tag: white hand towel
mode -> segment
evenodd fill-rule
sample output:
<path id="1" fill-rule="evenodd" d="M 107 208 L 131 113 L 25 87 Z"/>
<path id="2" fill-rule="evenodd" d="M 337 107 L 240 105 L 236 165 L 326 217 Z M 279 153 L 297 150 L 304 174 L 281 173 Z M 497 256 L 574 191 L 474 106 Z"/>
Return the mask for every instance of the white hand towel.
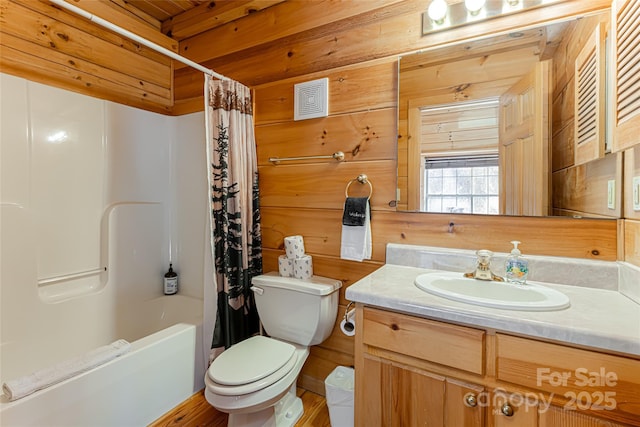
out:
<path id="1" fill-rule="evenodd" d="M 343 217 L 342 233 L 341 238 L 341 258 L 346 260 L 361 261 L 371 258 L 372 245 L 371 240 L 370 213 L 370 208 L 368 199 L 363 203 L 355 198 L 348 198 L 345 202 L 345 209 Z M 361 221 L 355 220 L 353 218 L 361 218 Z M 345 225 L 347 224 L 362 224 L 360 225 Z"/>
<path id="2" fill-rule="evenodd" d="M 119 340 L 109 345 L 103 346 L 72 359 L 57 364 L 52 367 L 39 370 L 29 375 L 5 382 L 2 387 L 5 395 L 11 401 L 18 399 L 77 375 L 107 362 L 129 351 L 131 344 L 124 340 Z"/>

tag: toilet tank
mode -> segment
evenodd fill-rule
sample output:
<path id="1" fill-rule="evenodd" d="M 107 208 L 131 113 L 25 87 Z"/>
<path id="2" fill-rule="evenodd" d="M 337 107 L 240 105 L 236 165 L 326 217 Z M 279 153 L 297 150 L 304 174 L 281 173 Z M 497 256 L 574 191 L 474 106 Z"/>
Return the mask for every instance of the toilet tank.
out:
<path id="1" fill-rule="evenodd" d="M 266 274 L 254 277 L 252 281 L 257 310 L 266 333 L 271 337 L 307 346 L 319 344 L 330 336 L 336 321 L 341 281 L 313 275 L 311 279 L 298 279 L 290 277 L 282 277 L 276 272 L 271 272 Z"/>

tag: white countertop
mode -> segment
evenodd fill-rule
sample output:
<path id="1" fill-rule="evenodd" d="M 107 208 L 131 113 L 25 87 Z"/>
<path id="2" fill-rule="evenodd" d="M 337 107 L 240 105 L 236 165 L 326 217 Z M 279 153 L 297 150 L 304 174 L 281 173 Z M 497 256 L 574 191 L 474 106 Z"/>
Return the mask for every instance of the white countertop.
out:
<path id="1" fill-rule="evenodd" d="M 640 305 L 618 291 L 539 282 L 535 282 L 561 291 L 571 299 L 571 307 L 559 311 L 535 312 L 489 308 L 455 301 L 430 294 L 416 287 L 414 281 L 417 276 L 435 270 L 387 264 L 347 288 L 346 299 L 381 308 L 449 322 L 513 333 L 599 349 L 640 356 Z"/>

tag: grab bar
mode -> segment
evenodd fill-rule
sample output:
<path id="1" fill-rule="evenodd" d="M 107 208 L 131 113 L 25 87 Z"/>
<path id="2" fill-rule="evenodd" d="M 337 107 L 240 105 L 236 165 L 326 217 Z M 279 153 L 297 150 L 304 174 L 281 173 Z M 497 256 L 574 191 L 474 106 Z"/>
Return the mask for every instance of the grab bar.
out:
<path id="1" fill-rule="evenodd" d="M 303 156 L 299 157 L 285 157 L 281 158 L 275 157 L 270 157 L 269 162 L 276 164 L 280 163 L 282 161 L 294 161 L 298 160 L 319 159 L 334 159 L 338 161 L 343 161 L 345 158 L 344 152 L 338 151 L 330 155 Z"/>
<path id="2" fill-rule="evenodd" d="M 96 275 L 108 270 L 106 266 L 102 268 L 69 274 L 65 275 L 57 276 L 45 279 L 38 280 L 38 285 L 47 285 L 70 280 Z"/>

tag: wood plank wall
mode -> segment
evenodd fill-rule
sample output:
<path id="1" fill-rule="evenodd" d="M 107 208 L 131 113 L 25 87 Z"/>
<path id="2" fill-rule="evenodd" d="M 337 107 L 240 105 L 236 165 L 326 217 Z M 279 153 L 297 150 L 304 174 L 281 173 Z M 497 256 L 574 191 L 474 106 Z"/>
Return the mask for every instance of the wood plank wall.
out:
<path id="1" fill-rule="evenodd" d="M 266 271 L 277 270 L 277 257 L 283 253 L 283 240 L 286 235 L 300 234 L 304 237 L 306 250 L 314 259 L 315 274 L 341 279 L 345 285 L 341 291 L 339 314 L 343 314 L 348 302 L 344 297 L 345 288 L 385 263 L 385 248 L 387 243 L 421 244 L 472 249 L 483 247 L 496 251 L 507 251 L 507 240 L 515 238 L 524 242 L 528 253 L 550 254 L 612 260 L 616 258 L 616 221 L 533 218 L 519 218 L 396 212 L 392 206 L 395 199 L 396 165 L 395 105 L 397 73 L 396 59 L 362 63 L 257 86 L 255 90 L 256 108 L 256 129 L 261 195 L 264 267 Z M 346 184 L 360 173 L 367 173 L 373 185 L 372 212 L 373 255 L 371 261 L 359 263 L 339 259 L 342 209 Z M 353 340 L 334 329 L 332 336 L 321 345 L 313 347 L 300 379 L 300 386 L 318 393 L 324 393 L 323 379 L 338 365 L 351 365 L 353 361 Z M 293 122 L 293 85 L 320 77 L 329 77 L 331 115 L 326 118 Z M 272 165 L 267 161 L 270 156 L 295 156 L 331 153 L 340 149 L 348 155 L 345 163 L 327 161 Z M 356 184 L 350 187 L 356 195 L 367 193 L 369 187 Z M 455 224 L 452 233 L 447 233 L 451 221 Z"/>
<path id="2" fill-rule="evenodd" d="M 519 25 L 503 18 L 447 32 L 420 37 L 420 19 L 425 7 L 423 0 L 348 2 L 326 1 L 312 2 L 284 2 L 236 22 L 180 42 L 180 52 L 254 88 L 256 129 L 262 196 L 262 218 L 265 270 L 277 270 L 277 256 L 283 253 L 283 237 L 299 233 L 305 237 L 306 250 L 314 257 L 315 274 L 342 280 L 340 314 L 346 309 L 345 288 L 384 264 L 386 243 L 404 243 L 473 249 L 508 250 L 508 240 L 521 239 L 525 253 L 616 260 L 618 222 L 611 220 L 499 217 L 395 212 L 396 160 L 397 55 Z M 144 109 L 180 114 L 202 111 L 202 74 L 183 67 L 174 72 L 175 104 L 166 93 L 151 103 L 145 87 L 151 82 L 140 78 L 149 62 L 156 63 L 162 80 L 172 65 L 142 48 L 54 8 L 46 1 L 0 0 L 2 16 L 2 71 L 49 84 Z M 373 260 L 359 263 L 339 259 L 342 206 L 346 184 L 360 173 L 368 174 L 374 186 L 372 204 Z M 300 386 L 324 395 L 324 378 L 338 365 L 353 365 L 353 340 L 335 331 L 326 342 L 313 348 L 300 380 Z M 330 117 L 298 122 L 293 121 L 293 84 L 327 76 L 330 81 Z M 534 23 L 584 10 L 599 10 L 609 6 L 608 0 L 570 0 L 526 16 L 526 22 Z M 348 155 L 343 163 L 329 161 L 272 165 L 266 159 L 271 156 L 326 154 L 340 149 Z M 95 46 L 95 51 L 79 62 L 80 45 Z M 8 22 L 9 15 L 31 29 L 27 35 Z M 367 192 L 367 186 L 351 185 L 352 193 Z M 286 18 L 259 20 L 262 12 Z M 105 40 L 112 45 L 108 50 L 111 60 L 100 59 L 106 54 Z M 128 62 L 135 69 L 124 72 L 121 63 Z M 81 0 L 82 6 L 88 9 L 95 1 Z M 156 81 L 156 85 L 170 91 L 171 85 Z M 68 40 L 58 35 L 74 34 Z M 626 226 L 627 233 L 633 233 L 633 227 Z M 309 14 L 309 23 L 300 18 Z M 450 234 L 449 223 L 455 223 Z"/>
<path id="3" fill-rule="evenodd" d="M 41 83 L 147 110 L 167 114 L 171 112 L 173 104 L 173 67 L 171 59 L 141 45 L 100 27 L 85 19 L 54 6 L 46 0 L 0 0 L 0 71 Z M 179 43 L 159 32 L 160 23 L 155 26 L 132 15 L 113 1 L 100 2 L 89 0 L 76 0 L 74 4 L 109 21 L 125 27 L 135 27 L 136 33 L 161 46 L 177 52 Z"/>
<path id="4" fill-rule="evenodd" d="M 612 260 L 616 258 L 616 221 L 468 216 L 462 215 L 429 215 L 395 211 L 397 163 L 396 157 L 397 55 L 380 55 L 380 59 L 367 60 L 371 51 L 388 52 L 398 47 L 393 35 L 401 31 L 409 47 L 419 31 L 422 6 L 411 1 L 401 3 L 397 9 L 383 8 L 378 13 L 386 18 L 372 23 L 371 18 L 379 15 L 366 12 L 351 18 L 349 27 L 338 26 L 332 39 L 312 36 L 281 40 L 276 44 L 250 47 L 239 64 L 213 59 L 207 63 L 227 75 L 236 76 L 255 87 L 255 113 L 261 195 L 264 267 L 266 271 L 277 269 L 277 257 L 283 253 L 283 238 L 288 235 L 301 234 L 305 240 L 306 251 L 313 256 L 315 274 L 343 280 L 338 315 L 343 315 L 348 303 L 344 296 L 345 288 L 384 264 L 386 243 L 421 244 L 472 249 L 484 247 L 497 251 L 507 251 L 509 240 L 516 238 L 525 242 L 527 252 Z M 346 185 L 360 173 L 367 173 L 373 185 L 372 211 L 373 259 L 362 263 L 340 260 L 341 217 Z M 336 366 L 353 364 L 353 339 L 342 334 L 336 329 L 328 340 L 312 349 L 299 381 L 303 388 L 324 394 L 324 379 Z M 294 84 L 325 77 L 329 79 L 330 115 L 325 118 L 301 121 L 293 121 Z M 293 162 L 273 165 L 268 162 L 269 157 L 324 155 L 338 150 L 346 152 L 346 162 L 324 161 Z M 200 92 L 177 84 L 176 91 L 188 98 L 180 105 L 186 108 Z M 349 188 L 354 195 L 368 193 L 368 187 L 356 183 Z M 181 69 L 176 75 L 176 83 L 194 73 Z M 453 233 L 448 233 L 450 222 L 454 222 Z M 387 36 L 381 29 L 395 29 Z M 352 54 L 358 57 L 344 64 Z"/>
<path id="5" fill-rule="evenodd" d="M 609 153 L 603 158 L 576 166 L 574 159 L 575 140 L 574 136 L 575 60 L 596 27 L 601 23 L 607 25 L 610 21 L 610 13 L 583 18 L 571 24 L 553 59 L 554 71 L 552 126 L 552 172 L 553 206 L 555 215 L 582 216 L 608 218 L 622 218 L 621 190 L 623 185 L 622 170 L 622 153 Z M 616 180 L 617 193 L 615 210 L 607 207 L 608 180 Z"/>

